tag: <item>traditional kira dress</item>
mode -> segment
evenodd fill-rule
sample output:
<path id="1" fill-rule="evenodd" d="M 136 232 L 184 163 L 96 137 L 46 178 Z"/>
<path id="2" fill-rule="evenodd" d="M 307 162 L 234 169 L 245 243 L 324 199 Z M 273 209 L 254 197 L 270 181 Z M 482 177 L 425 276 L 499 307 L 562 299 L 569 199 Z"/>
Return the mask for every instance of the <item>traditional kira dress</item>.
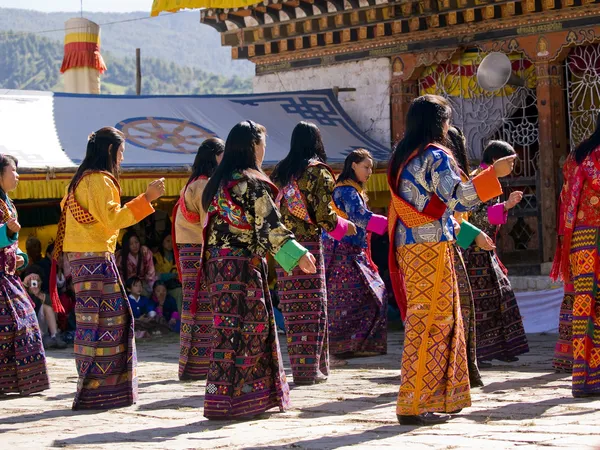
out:
<path id="1" fill-rule="evenodd" d="M 294 233 L 299 243 L 306 248 L 315 256 L 317 270 L 316 274 L 306 274 L 296 267 L 292 272 L 277 266 L 277 279 L 281 310 L 285 320 L 288 353 L 290 358 L 295 383 L 310 384 L 329 375 L 327 300 L 327 292 L 323 254 L 322 231 L 328 232 L 334 239 L 339 240 L 345 235 L 348 225 L 348 221 L 337 215 L 330 204 L 335 184 L 335 178 L 330 168 L 321 162 L 313 160 L 299 178 L 282 187 L 278 198 L 283 224 Z"/>
<path id="2" fill-rule="evenodd" d="M 485 171 L 468 182 L 462 182 L 455 162 L 450 151 L 437 144 L 428 146 L 421 155 L 414 153 L 400 169 L 397 179 L 389 181 L 392 198 L 389 221 L 390 251 L 395 253 L 395 267 L 390 272 L 404 274 L 407 301 L 401 383 L 397 404 L 397 414 L 412 416 L 428 412 L 452 412 L 471 405 L 465 340 L 454 260 L 454 224 L 451 216 L 454 211 L 465 211 L 501 194 L 502 190 L 493 169 Z"/>
<path id="3" fill-rule="evenodd" d="M 114 255 L 119 230 L 133 225 L 155 211 L 143 194 L 121 207 L 119 183 L 109 172 L 89 171 L 84 173 L 75 188 L 67 194 L 62 203 L 62 212 L 57 235 L 54 258 L 64 251 L 67 255 L 72 270 L 73 284 L 76 297 L 76 329 L 74 350 L 79 378 L 73 409 L 106 409 L 132 405 L 137 399 L 137 381 L 133 315 L 119 274 Z"/>
<path id="4" fill-rule="evenodd" d="M 564 294 L 559 313 L 559 336 L 555 348 L 552 366 L 556 372 L 572 373 L 573 361 L 573 336 L 572 332 L 573 308 L 575 294 L 572 280 L 564 283 Z M 563 166 L 563 171 L 564 185 L 559 198 L 558 219 L 558 226 L 559 244 L 556 248 L 561 249 L 560 240 L 563 239 L 565 229 L 564 224 L 564 220 L 565 206 L 568 201 L 566 197 L 569 193 L 568 185 L 568 179 L 564 177 L 570 172 L 575 170 L 575 161 L 571 159 L 569 163 L 571 167 Z M 560 269 L 560 259 L 562 255 L 556 254 L 554 261 L 553 270 L 550 277 L 556 280 L 560 277 L 558 272 Z"/>
<path id="5" fill-rule="evenodd" d="M 26 291 L 19 277 L 15 274 L 17 269 L 17 255 L 23 256 L 24 262 L 21 267 L 27 266 L 27 256 L 18 249 L 18 233 L 11 237 L 6 222 L 11 218 L 17 218 L 16 208 L 3 191 L 0 195 L 0 212 L 1 216 L 0 231 L 0 397 L 4 394 L 15 393 L 22 395 L 28 395 L 49 389 L 49 381 L 47 373 L 45 354 L 37 318 L 34 309 L 33 303 Z"/>
<path id="6" fill-rule="evenodd" d="M 374 353 L 385 354 L 387 350 L 387 296 L 385 286 L 371 257 L 369 245 L 371 232 L 385 234 L 387 227 L 387 218 L 373 213 L 367 208 L 367 199 L 362 187 L 356 182 L 349 180 L 338 184 L 333 192 L 334 208 L 338 215 L 353 222 L 357 229 L 357 235 L 344 237 L 341 241 L 337 242 L 324 232 L 324 249 L 328 296 L 329 347 L 332 354 L 339 355 L 346 353 Z"/>
<path id="7" fill-rule="evenodd" d="M 173 237 L 175 257 L 183 289 L 183 297 L 180 338 L 179 379 L 205 379 L 208 371 L 213 335 L 213 319 L 207 290 L 203 277 L 200 278 L 201 286 L 196 286 L 201 264 L 203 237 L 203 226 L 206 215 L 202 207 L 202 195 L 208 179 L 203 175 L 184 187 L 174 211 Z"/>
<path id="8" fill-rule="evenodd" d="M 478 360 L 504 359 L 514 357 L 529 352 L 528 343 L 518 305 L 505 269 L 494 250 L 486 251 L 473 244 L 464 251 L 465 263 L 474 298 L 475 308 L 477 348 L 477 356 Z M 507 217 L 503 203 L 499 203 L 497 198 L 479 206 L 469 214 L 469 222 L 495 240 L 499 227 L 506 223 Z M 474 176 L 486 169 L 487 165 L 483 165 L 473 173 Z"/>
<path id="9" fill-rule="evenodd" d="M 581 164 L 577 164 L 571 152 L 563 168 L 565 182 L 561 196 L 563 200 L 559 234 L 563 236 L 557 250 L 551 275 L 555 278 L 562 277 L 568 287 L 571 282 L 574 294 L 572 310 L 572 348 L 573 354 L 572 377 L 572 392 L 574 397 L 584 397 L 592 395 L 600 395 L 600 231 L 600 147 L 592 151 Z"/>
<path id="10" fill-rule="evenodd" d="M 280 215 L 274 203 L 277 190 L 263 173 L 250 171 L 234 173 L 231 180 L 222 182 L 209 208 L 205 231 L 204 270 L 213 313 L 214 337 L 206 387 L 204 414 L 209 419 L 243 418 L 254 416 L 274 407 L 284 410 L 289 406 L 289 388 L 283 367 L 268 284 L 268 271 L 265 255 L 270 252 L 285 270 L 291 271 L 307 251 L 295 241 L 292 233 L 282 225 Z"/>

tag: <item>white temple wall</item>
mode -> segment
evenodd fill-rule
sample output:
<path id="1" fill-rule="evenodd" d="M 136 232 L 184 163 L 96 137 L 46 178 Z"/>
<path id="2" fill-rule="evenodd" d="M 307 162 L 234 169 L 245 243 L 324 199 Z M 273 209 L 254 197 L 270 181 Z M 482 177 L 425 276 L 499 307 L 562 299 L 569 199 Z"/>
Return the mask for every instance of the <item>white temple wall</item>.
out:
<path id="1" fill-rule="evenodd" d="M 386 146 L 390 146 L 390 97 L 389 90 L 391 75 L 391 62 L 389 58 L 378 58 L 366 60 L 318 67 L 278 72 L 270 74 L 256 75 L 253 80 L 254 92 L 259 93 L 325 89 L 337 86 L 341 88 L 355 88 L 356 92 L 340 92 L 338 98 L 340 103 L 346 112 L 363 132 L 374 140 Z"/>

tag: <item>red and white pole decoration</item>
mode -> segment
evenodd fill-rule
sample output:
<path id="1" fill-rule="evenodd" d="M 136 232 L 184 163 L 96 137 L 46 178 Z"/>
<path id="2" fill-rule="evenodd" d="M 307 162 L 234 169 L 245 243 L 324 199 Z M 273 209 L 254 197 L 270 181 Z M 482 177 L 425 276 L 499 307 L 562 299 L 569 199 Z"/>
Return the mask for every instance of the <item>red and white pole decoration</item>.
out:
<path id="1" fill-rule="evenodd" d="M 61 71 L 64 75 L 65 92 L 96 94 L 100 94 L 100 75 L 107 69 L 100 52 L 100 28 L 98 24 L 83 18 L 74 18 L 68 20 L 65 25 L 65 35 L 64 56 Z"/>

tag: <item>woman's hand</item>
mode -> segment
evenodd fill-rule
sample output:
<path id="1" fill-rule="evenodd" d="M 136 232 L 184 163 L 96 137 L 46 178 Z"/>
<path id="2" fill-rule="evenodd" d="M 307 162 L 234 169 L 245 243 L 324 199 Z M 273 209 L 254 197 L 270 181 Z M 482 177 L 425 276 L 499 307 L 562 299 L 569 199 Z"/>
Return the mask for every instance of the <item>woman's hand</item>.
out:
<path id="1" fill-rule="evenodd" d="M 505 209 L 507 211 L 513 208 L 522 200 L 523 196 L 523 192 L 521 191 L 513 191 L 510 195 L 508 200 L 504 203 Z"/>
<path id="2" fill-rule="evenodd" d="M 16 267 L 18 268 L 22 266 L 23 266 L 24 262 L 24 258 L 20 255 L 17 255 L 16 258 Z"/>
<path id="3" fill-rule="evenodd" d="M 513 155 L 505 157 L 499 159 L 494 162 L 493 166 L 495 170 L 497 178 L 499 178 L 507 176 L 511 174 L 513 170 L 515 161 L 518 155 Z"/>
<path id="4" fill-rule="evenodd" d="M 306 253 L 306 254 L 302 256 L 298 263 L 298 265 L 302 271 L 309 274 L 313 274 L 316 273 L 316 260 L 314 256 L 310 253 Z"/>
<path id="5" fill-rule="evenodd" d="M 345 236 L 351 236 L 356 235 L 357 231 L 356 226 L 354 223 L 349 221 L 347 230 L 345 234 Z"/>
<path id="6" fill-rule="evenodd" d="M 148 186 L 145 195 L 148 202 L 152 202 L 160 197 L 165 194 L 165 183 L 164 185 L 165 179 L 161 178 L 151 182 Z"/>
<path id="7" fill-rule="evenodd" d="M 453 217 L 452 218 L 453 226 L 455 235 L 456 237 L 460 233 L 461 227 L 460 223 Z"/>
<path id="8" fill-rule="evenodd" d="M 21 226 L 16 218 L 10 218 L 6 223 L 7 226 L 10 231 L 14 234 L 18 233 L 21 229 Z"/>
<path id="9" fill-rule="evenodd" d="M 480 249 L 490 251 L 495 249 L 496 248 L 491 238 L 486 234 L 482 232 L 480 232 L 480 233 L 475 239 L 475 243 Z"/>

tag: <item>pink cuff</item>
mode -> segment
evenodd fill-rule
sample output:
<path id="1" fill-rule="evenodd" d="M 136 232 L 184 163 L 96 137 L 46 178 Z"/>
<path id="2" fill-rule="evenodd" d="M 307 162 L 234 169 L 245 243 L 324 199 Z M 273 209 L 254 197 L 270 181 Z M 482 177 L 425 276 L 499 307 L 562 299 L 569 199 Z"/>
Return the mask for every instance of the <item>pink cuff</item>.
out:
<path id="1" fill-rule="evenodd" d="M 375 214 L 373 214 L 367 225 L 367 230 L 375 233 L 379 235 L 383 235 L 387 231 L 388 223 L 387 217 Z"/>
<path id="2" fill-rule="evenodd" d="M 502 225 L 507 223 L 508 212 L 504 208 L 504 203 L 499 203 L 492 206 L 489 206 L 487 210 L 489 223 L 493 225 Z"/>
<path id="3" fill-rule="evenodd" d="M 336 240 L 339 241 L 345 236 L 348 228 L 348 223 L 349 221 L 345 219 L 338 215 L 338 219 L 336 227 L 333 231 L 329 232 L 329 235 Z"/>

